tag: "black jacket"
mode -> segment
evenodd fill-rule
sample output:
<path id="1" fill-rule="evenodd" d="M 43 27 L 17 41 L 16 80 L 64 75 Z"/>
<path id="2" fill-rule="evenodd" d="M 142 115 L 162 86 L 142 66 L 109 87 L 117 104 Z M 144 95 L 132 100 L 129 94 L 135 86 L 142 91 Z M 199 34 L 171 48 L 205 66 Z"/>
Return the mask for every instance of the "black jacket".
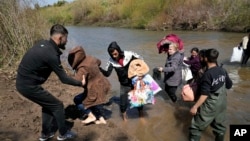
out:
<path id="1" fill-rule="evenodd" d="M 42 40 L 29 49 L 24 56 L 18 68 L 16 83 L 20 85 L 38 85 L 42 84 L 47 80 L 50 75 L 52 71 L 54 71 L 61 81 L 63 83 L 78 86 L 82 86 L 82 83 L 68 76 L 63 68 L 61 64 L 60 57 L 61 53 L 62 54 L 60 50 L 53 40 Z"/>

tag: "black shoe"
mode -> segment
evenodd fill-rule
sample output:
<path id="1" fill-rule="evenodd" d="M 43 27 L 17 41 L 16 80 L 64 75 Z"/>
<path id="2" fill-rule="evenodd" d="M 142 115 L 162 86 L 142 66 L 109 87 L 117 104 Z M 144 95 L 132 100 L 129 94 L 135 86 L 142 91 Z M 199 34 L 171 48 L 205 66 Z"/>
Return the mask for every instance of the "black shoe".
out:
<path id="1" fill-rule="evenodd" d="M 40 138 L 39 136 L 39 141 L 47 141 L 49 139 L 54 137 L 55 133 L 50 133 L 47 135 L 46 135 L 42 133 L 41 136 Z"/>
<path id="2" fill-rule="evenodd" d="M 72 139 L 76 137 L 77 135 L 77 134 L 69 130 L 63 135 L 61 135 L 57 136 L 57 140 L 61 141 L 69 139 Z"/>

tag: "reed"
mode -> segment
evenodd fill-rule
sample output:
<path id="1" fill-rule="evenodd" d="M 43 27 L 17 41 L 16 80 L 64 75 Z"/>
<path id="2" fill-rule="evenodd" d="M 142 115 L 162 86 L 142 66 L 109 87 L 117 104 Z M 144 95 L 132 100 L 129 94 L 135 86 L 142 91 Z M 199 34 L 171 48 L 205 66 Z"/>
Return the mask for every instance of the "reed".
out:
<path id="1" fill-rule="evenodd" d="M 7 1 L 1 1 L 0 4 L 0 41 L 1 39 L 0 46 L 0 67 L 3 68 L 16 66 L 17 61 L 19 61 L 22 56 L 27 50 L 27 49 L 31 47 L 33 43 L 37 40 L 45 37 L 48 32 L 44 29 L 47 29 L 47 24 L 46 23 L 39 14 L 28 6 L 26 4 L 28 3 L 22 3 L 22 6 L 18 1 L 14 0 L 9 0 Z"/>
<path id="2" fill-rule="evenodd" d="M 37 11 L 40 15 L 50 23 L 53 24 L 59 23 L 62 24 L 72 24 L 73 22 L 73 9 L 78 7 L 79 6 L 75 6 L 68 4 L 58 4 L 60 1 L 59 2 L 55 4 L 52 6 L 48 6 L 39 8 Z"/>

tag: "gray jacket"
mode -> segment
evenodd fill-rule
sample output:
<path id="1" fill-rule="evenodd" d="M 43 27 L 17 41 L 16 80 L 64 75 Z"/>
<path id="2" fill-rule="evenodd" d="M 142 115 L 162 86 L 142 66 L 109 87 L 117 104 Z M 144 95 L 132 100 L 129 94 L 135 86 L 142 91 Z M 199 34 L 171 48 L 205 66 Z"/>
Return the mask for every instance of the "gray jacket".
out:
<path id="1" fill-rule="evenodd" d="M 177 86 L 181 84 L 182 76 L 182 67 L 183 59 L 184 55 L 180 53 L 177 50 L 177 52 L 170 56 L 168 56 L 166 61 L 165 68 L 163 68 L 164 76 L 164 83 L 165 83 L 170 86 Z"/>

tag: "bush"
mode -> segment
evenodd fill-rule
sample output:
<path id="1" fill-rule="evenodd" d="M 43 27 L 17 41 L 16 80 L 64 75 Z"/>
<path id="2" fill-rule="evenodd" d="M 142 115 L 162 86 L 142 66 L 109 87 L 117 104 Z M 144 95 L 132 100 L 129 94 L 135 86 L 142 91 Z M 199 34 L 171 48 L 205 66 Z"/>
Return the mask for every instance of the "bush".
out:
<path id="1" fill-rule="evenodd" d="M 163 29 L 198 30 L 218 30 L 225 29 L 232 32 L 236 27 L 241 31 L 247 30 L 250 26 L 249 14 L 250 0 L 175 0 L 78 0 L 71 3 L 58 7 L 48 7 L 41 10 L 45 18 L 49 19 L 51 23 L 60 22 L 79 24 L 83 23 L 84 24 L 109 25 L 115 25 L 128 27 L 141 28 L 156 29 L 154 30 Z"/>
<path id="2" fill-rule="evenodd" d="M 0 41 L 1 39 L 0 46 L 0 67 L 15 66 L 15 62 L 18 61 L 28 48 L 30 48 L 35 41 L 44 37 L 46 37 L 45 36 L 47 32 L 43 29 L 47 29 L 45 21 L 42 19 L 38 13 L 29 7 L 25 5 L 21 5 L 15 0 L 10 0 L 6 1 L 1 1 L 0 4 Z"/>

